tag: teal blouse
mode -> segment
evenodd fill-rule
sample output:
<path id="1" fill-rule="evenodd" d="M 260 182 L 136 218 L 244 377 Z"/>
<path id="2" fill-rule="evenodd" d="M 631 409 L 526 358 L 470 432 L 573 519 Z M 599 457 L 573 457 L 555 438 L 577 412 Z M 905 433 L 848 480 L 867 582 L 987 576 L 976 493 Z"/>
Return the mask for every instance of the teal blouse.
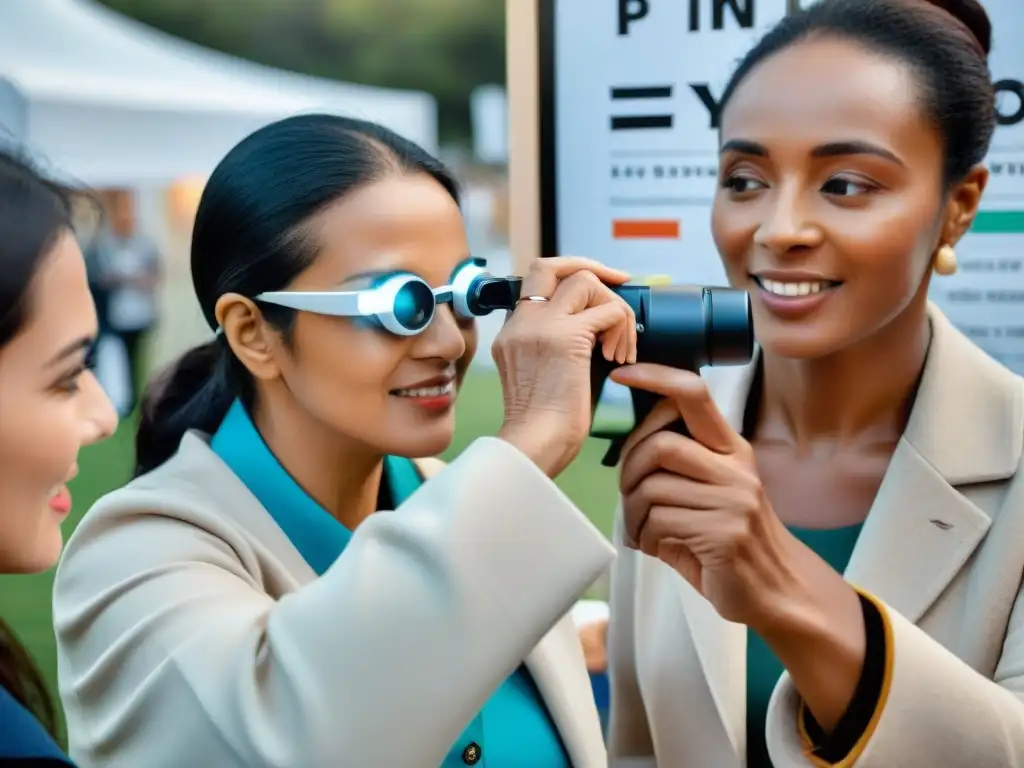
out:
<path id="1" fill-rule="evenodd" d="M 771 768 L 772 764 L 768 755 L 765 735 L 766 717 L 770 697 L 784 670 L 782 663 L 763 640 L 755 633 L 748 630 L 747 659 L 747 716 L 748 768 Z M 791 532 L 839 573 L 845 571 L 862 528 L 861 524 L 833 529 L 813 529 L 789 527 Z"/>
<path id="2" fill-rule="evenodd" d="M 211 447 L 262 504 L 314 571 L 321 576 L 344 551 L 353 534 L 328 513 L 304 491 L 278 462 L 262 439 L 241 403 L 236 401 L 213 437 Z M 453 745 L 441 768 L 470 765 L 492 768 L 512 768 L 529 764 L 532 768 L 569 768 L 570 763 L 559 734 L 530 675 L 524 666 L 520 666 L 495 692 Z M 384 481 L 395 509 L 418 489 L 423 480 L 411 460 L 389 456 L 385 458 Z"/>

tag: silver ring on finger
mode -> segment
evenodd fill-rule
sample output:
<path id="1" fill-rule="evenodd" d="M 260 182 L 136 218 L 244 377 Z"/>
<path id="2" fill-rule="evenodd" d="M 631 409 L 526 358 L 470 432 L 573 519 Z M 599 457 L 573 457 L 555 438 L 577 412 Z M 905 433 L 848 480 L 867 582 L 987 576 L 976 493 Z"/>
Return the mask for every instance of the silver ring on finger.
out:
<path id="1" fill-rule="evenodd" d="M 539 296 L 525 296 L 517 300 L 517 305 L 520 303 L 525 301 L 530 302 L 549 302 L 549 299 L 547 297 Z"/>

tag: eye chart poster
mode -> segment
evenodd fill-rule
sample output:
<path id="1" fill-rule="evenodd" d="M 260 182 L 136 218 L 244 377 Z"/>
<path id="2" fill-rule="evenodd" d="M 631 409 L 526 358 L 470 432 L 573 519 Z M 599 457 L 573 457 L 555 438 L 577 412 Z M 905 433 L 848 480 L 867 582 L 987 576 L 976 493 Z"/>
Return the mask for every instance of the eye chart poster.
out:
<path id="1" fill-rule="evenodd" d="M 667 275 L 675 282 L 725 284 L 725 278 L 710 235 L 710 208 L 717 175 L 717 101 L 735 64 L 760 36 L 787 12 L 794 0 L 534 0 L 539 3 L 541 139 L 541 236 L 543 253 L 584 253 L 639 275 Z M 991 177 L 980 214 L 971 232 L 956 246 L 960 267 L 956 276 L 933 279 L 932 299 L 983 348 L 1017 372 L 1024 374 L 1024 81 L 1024 51 L 1013 42 L 1024 33 L 1024 3 L 1019 0 L 984 0 L 996 33 L 990 64 L 998 92 L 998 126 L 988 161 Z"/>

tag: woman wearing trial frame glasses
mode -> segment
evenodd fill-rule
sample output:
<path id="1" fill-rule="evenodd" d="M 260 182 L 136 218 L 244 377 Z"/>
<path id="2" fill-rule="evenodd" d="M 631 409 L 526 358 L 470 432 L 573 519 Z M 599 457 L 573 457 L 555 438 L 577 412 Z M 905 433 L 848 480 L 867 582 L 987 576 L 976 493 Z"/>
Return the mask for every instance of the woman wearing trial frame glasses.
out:
<path id="1" fill-rule="evenodd" d="M 627 276 L 583 259 L 547 259 L 524 278 L 521 304 L 511 313 L 493 349 L 504 387 L 505 421 L 497 438 L 480 438 L 446 469 L 432 458 L 453 440 L 455 397 L 478 340 L 463 288 L 484 266 L 469 257 L 455 184 L 444 168 L 424 151 L 377 125 L 338 117 L 306 115 L 267 126 L 238 144 L 213 172 L 202 197 L 193 234 L 192 271 L 197 298 L 216 338 L 185 355 L 147 394 L 137 440 L 137 478 L 90 509 L 72 539 L 57 577 L 54 610 L 71 753 L 82 766 L 444 766 L 472 764 L 594 767 L 607 765 L 604 745 L 578 636 L 567 612 L 613 557 L 610 545 L 552 482 L 578 452 L 590 425 L 589 367 L 592 349 L 620 362 L 635 360 L 636 325 L 630 309 L 602 283 L 623 283 Z"/>
<path id="2" fill-rule="evenodd" d="M 377 276 L 370 287 L 354 290 L 314 291 L 271 291 L 256 295 L 255 300 L 288 308 L 332 316 L 367 319 L 386 331 L 399 336 L 414 336 L 424 332 L 433 319 L 438 304 L 450 303 L 457 317 L 465 321 L 473 321 L 475 316 L 468 306 L 467 295 L 473 279 L 486 273 L 484 260 L 474 258 L 465 261 L 457 266 L 450 283 L 434 289 L 421 276 L 406 272 L 385 273 Z"/>

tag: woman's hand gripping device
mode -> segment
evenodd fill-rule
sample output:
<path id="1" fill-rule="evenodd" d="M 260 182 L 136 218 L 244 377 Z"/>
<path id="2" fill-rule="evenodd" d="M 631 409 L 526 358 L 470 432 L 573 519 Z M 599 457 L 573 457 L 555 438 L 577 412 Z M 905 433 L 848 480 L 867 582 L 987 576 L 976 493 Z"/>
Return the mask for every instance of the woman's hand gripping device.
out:
<path id="1" fill-rule="evenodd" d="M 628 285 L 610 287 L 628 303 L 636 317 L 638 337 L 637 360 L 698 372 L 705 365 L 744 365 L 753 358 L 754 336 L 749 296 L 746 291 L 728 288 L 678 285 Z M 496 277 L 486 272 L 481 261 L 478 272 L 472 275 L 460 274 L 464 284 L 453 286 L 453 304 L 474 316 L 484 316 L 497 309 L 512 310 L 519 299 L 522 279 L 516 276 Z M 603 466 L 616 466 L 627 436 L 652 410 L 659 397 L 647 392 L 630 389 L 633 417 L 602 424 L 595 421 L 591 428 L 592 436 L 611 440 L 611 446 L 602 461 Z M 594 354 L 591 369 L 591 395 L 595 416 L 608 376 L 619 365 Z M 680 420 L 667 428 L 686 435 L 685 424 Z"/>

